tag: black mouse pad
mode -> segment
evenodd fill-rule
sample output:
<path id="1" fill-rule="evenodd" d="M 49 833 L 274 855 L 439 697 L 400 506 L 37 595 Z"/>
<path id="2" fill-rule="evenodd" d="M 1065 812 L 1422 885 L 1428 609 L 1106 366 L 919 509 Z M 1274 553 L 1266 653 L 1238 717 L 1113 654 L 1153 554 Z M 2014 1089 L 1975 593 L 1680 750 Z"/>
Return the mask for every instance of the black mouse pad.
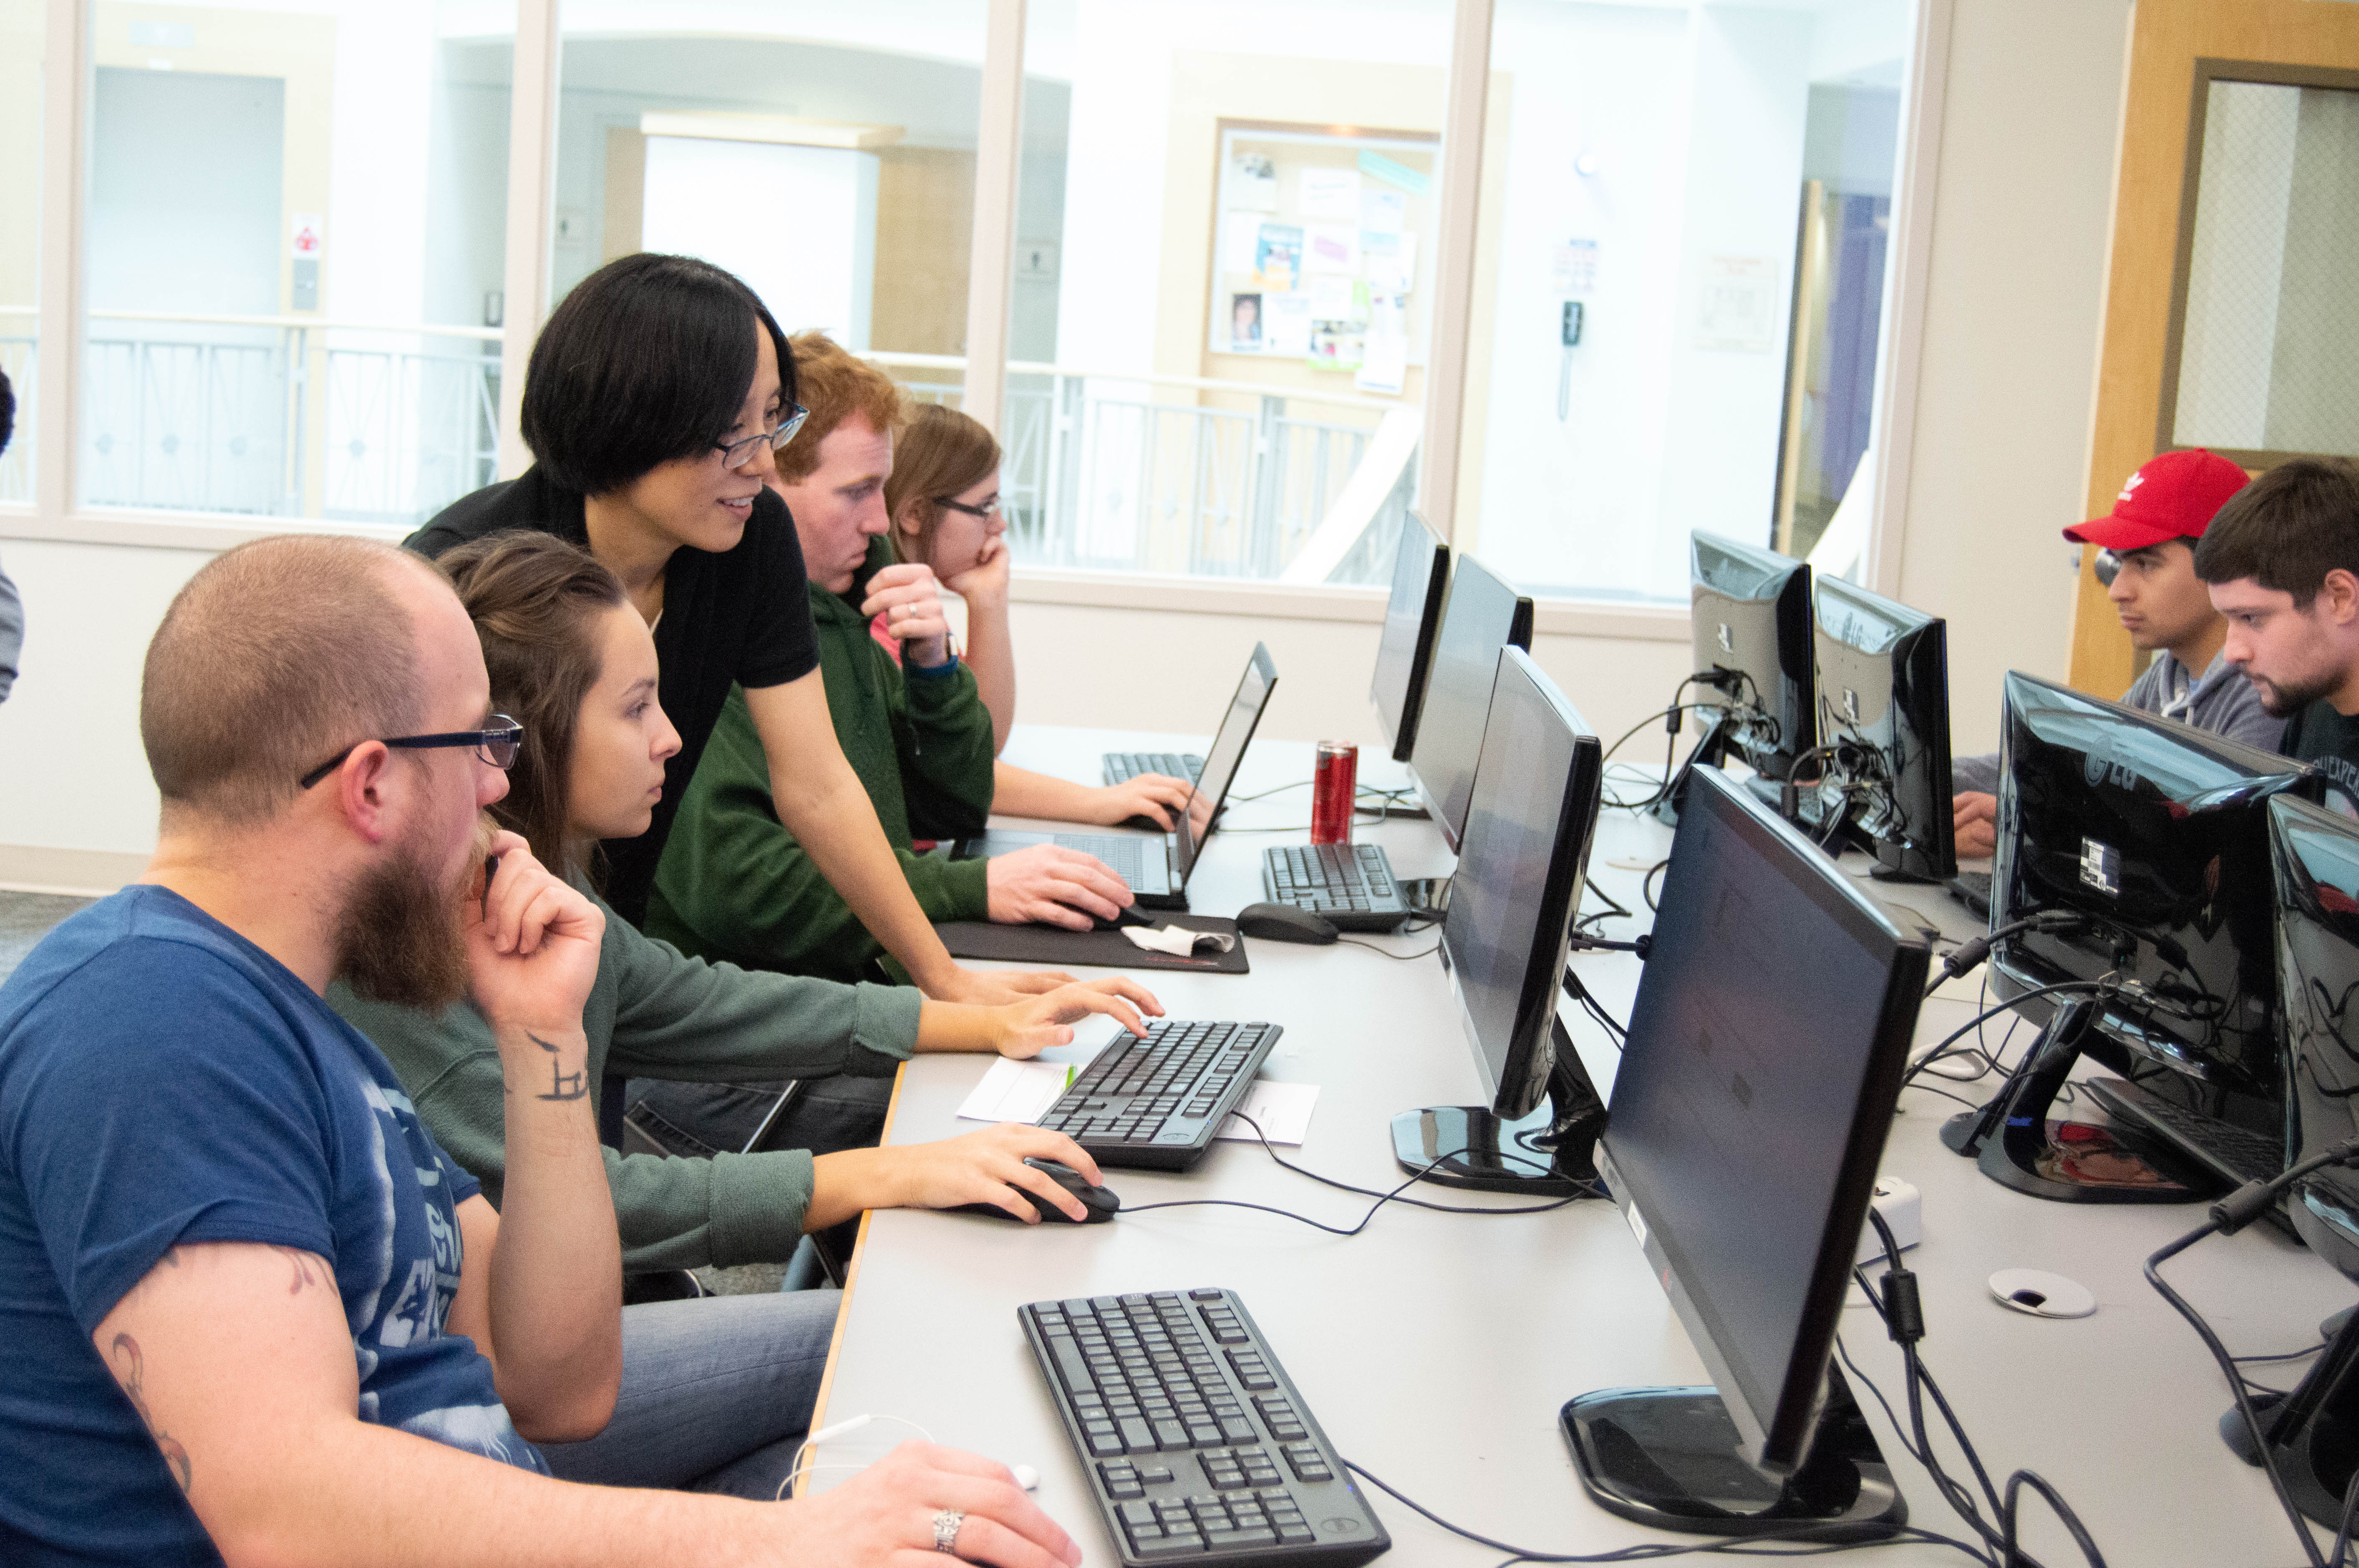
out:
<path id="1" fill-rule="evenodd" d="M 1162 969 L 1231 974 L 1249 973 L 1245 945 L 1234 920 L 1209 916 L 1157 914 L 1156 925 L 1175 925 L 1188 930 L 1223 933 L 1235 942 L 1228 953 L 1201 952 L 1184 958 L 1137 947 L 1117 929 L 1081 932 L 1046 925 L 963 922 L 938 925 L 936 929 L 949 952 L 955 957 L 1001 960 L 1055 967 L 1098 967 L 1130 969 Z"/>

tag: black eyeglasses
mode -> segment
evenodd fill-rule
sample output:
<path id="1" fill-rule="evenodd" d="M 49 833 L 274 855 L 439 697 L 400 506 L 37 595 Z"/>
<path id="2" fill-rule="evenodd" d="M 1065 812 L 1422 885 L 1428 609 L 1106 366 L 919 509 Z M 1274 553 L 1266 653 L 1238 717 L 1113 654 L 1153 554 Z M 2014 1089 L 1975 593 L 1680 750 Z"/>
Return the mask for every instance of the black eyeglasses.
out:
<path id="1" fill-rule="evenodd" d="M 467 747 L 474 749 L 481 761 L 505 771 L 512 768 L 520 752 L 524 732 L 522 725 L 506 715 L 494 714 L 484 730 L 386 738 L 380 742 L 390 748 L 414 750 Z M 306 774 L 299 781 L 300 787 L 308 790 L 341 765 L 363 741 L 353 744 Z"/>
<path id="2" fill-rule="evenodd" d="M 773 429 L 725 444 L 716 443 L 716 449 L 721 451 L 725 468 L 736 469 L 752 460 L 757 449 L 766 442 L 772 450 L 780 449 L 790 441 L 808 418 L 809 410 L 799 404 L 788 404 L 779 425 Z"/>
<path id="3" fill-rule="evenodd" d="M 970 504 L 951 498 L 934 497 L 934 504 L 982 520 L 1003 514 L 1003 503 L 999 497 L 995 496 L 979 505 Z"/>

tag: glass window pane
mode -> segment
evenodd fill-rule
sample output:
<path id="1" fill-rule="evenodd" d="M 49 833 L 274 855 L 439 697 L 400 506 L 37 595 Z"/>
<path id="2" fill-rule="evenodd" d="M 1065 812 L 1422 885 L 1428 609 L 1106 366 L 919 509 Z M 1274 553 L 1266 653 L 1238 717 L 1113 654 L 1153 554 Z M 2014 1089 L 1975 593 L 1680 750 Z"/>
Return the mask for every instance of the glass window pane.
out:
<path id="1" fill-rule="evenodd" d="M 82 498 L 86 504 L 405 524 L 421 519 L 492 478 L 495 457 L 514 0 L 447 0 L 401 6 L 364 0 L 284 0 L 267 9 L 102 1 L 95 7 L 89 213 L 83 239 L 89 308 L 79 449 Z"/>
<path id="2" fill-rule="evenodd" d="M 1910 48 L 1915 0 L 1857 0 L 1849 5 L 1640 7 L 1532 0 L 1499 0 L 1493 40 L 1493 101 L 1455 537 L 1533 593 L 1686 603 L 1690 531 L 1700 528 L 1802 555 L 1821 544 L 1838 574 L 1863 550 L 1873 463 L 1869 422 L 1877 374 L 1903 69 Z"/>
<path id="3" fill-rule="evenodd" d="M 1385 581 L 1398 514 L 1414 491 L 1428 351 L 1451 7 L 1448 0 L 1078 0 L 1029 8 L 1003 490 L 1018 558 L 1056 566 L 1304 581 Z"/>
<path id="4" fill-rule="evenodd" d="M 14 434 L 0 459 L 0 503 L 29 503 L 33 498 L 36 393 L 34 368 L 43 100 L 41 73 L 45 8 L 39 0 L 0 0 L 0 373 L 8 376 L 16 402 Z"/>
<path id="5" fill-rule="evenodd" d="M 550 297 L 553 302 L 605 261 L 643 249 L 699 255 L 744 277 L 790 334 L 814 328 L 875 359 L 921 397 L 955 402 L 962 374 L 986 0 L 904 0 L 849 6 L 775 4 L 737 16 L 725 37 L 680 7 L 645 0 L 567 0 L 561 10 L 560 102 Z"/>

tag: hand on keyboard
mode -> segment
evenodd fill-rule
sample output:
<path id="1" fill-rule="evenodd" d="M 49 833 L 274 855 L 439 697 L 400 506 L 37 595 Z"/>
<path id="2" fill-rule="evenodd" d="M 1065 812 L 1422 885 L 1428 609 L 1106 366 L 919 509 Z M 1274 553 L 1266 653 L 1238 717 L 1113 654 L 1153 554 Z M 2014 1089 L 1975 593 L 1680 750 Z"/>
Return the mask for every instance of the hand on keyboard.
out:
<path id="1" fill-rule="evenodd" d="M 1075 1036 L 1071 1024 L 1093 1013 L 1112 1017 L 1136 1036 L 1146 1035 L 1140 1014 L 1161 1016 L 1164 1011 L 1151 991 L 1127 978 L 1116 977 L 1069 985 L 1021 1002 L 997 1009 L 994 1023 L 995 1047 L 1000 1054 L 1018 1060 L 1031 1058 L 1046 1048 L 1070 1044 Z"/>
<path id="2" fill-rule="evenodd" d="M 1009 1564 L 1051 1563 L 1078 1565 L 1083 1558 L 1079 1545 L 1016 1485 L 1011 1471 L 995 1461 L 929 1443 L 912 1441 L 840 1487 L 771 1510 L 750 1522 L 745 1560 L 810 1565 L 857 1565 L 911 1560 L 916 1553 L 936 1552 L 933 1519 L 946 1509 L 963 1513 L 953 1545 L 954 1555 L 971 1562 Z"/>
<path id="3" fill-rule="evenodd" d="M 1143 773 L 1120 783 L 1092 790 L 1089 813 L 1082 819 L 1103 826 L 1152 826 L 1165 832 L 1176 827 L 1176 814 L 1186 806 L 1192 790 L 1187 781 L 1156 773 Z"/>
<path id="4" fill-rule="evenodd" d="M 1055 845 L 1040 844 L 987 860 L 988 918 L 1002 924 L 1039 923 L 1082 931 L 1092 930 L 1092 916 L 1111 921 L 1134 902 L 1131 890 L 1109 867 L 1093 856 Z"/>

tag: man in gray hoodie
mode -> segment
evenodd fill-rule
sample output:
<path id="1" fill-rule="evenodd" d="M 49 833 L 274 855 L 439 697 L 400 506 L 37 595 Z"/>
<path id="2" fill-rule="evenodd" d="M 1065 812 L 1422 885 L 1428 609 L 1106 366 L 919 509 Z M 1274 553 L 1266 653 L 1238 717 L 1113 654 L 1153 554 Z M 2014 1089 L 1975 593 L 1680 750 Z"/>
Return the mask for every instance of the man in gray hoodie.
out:
<path id="1" fill-rule="evenodd" d="M 2064 529 L 2064 537 L 2100 548 L 2096 572 L 2136 649 L 2158 654 L 2121 699 L 2126 706 L 2191 725 L 2265 751 L 2277 751 L 2286 720 L 2268 715 L 2249 683 L 2223 656 L 2227 622 L 2212 606 L 2207 586 L 2193 571 L 2194 546 L 2223 503 L 2246 483 L 2245 470 L 2226 459 L 2200 449 L 2166 452 L 2145 465 L 2127 481 L 2109 515 Z M 1956 851 L 1961 859 L 1991 855 L 1995 847 L 1998 756 L 1959 757 L 1952 762 Z"/>

